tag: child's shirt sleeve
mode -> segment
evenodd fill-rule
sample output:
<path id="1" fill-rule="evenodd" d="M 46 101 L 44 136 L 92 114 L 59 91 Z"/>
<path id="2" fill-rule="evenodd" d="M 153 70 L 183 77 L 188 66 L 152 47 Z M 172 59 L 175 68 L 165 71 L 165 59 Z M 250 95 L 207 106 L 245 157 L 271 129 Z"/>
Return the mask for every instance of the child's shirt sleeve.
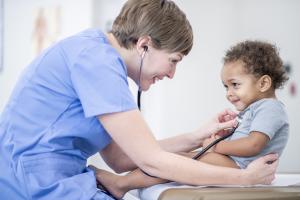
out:
<path id="1" fill-rule="evenodd" d="M 264 101 L 258 104 L 257 104 L 252 113 L 253 114 L 252 118 L 253 120 L 251 124 L 250 131 L 250 132 L 255 131 L 257 131 L 265 134 L 271 139 L 272 139 L 277 131 L 287 123 L 287 118 L 283 105 L 280 101 L 270 100 L 268 101 Z"/>

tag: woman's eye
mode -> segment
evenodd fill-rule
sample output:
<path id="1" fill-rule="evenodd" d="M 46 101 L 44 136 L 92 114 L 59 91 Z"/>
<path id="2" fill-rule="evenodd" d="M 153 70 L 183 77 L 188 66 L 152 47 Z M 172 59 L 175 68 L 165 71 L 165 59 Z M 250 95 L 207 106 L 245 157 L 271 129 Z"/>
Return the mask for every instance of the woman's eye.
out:
<path id="1" fill-rule="evenodd" d="M 169 61 L 173 64 L 177 64 L 178 61 L 174 59 L 172 59 Z"/>

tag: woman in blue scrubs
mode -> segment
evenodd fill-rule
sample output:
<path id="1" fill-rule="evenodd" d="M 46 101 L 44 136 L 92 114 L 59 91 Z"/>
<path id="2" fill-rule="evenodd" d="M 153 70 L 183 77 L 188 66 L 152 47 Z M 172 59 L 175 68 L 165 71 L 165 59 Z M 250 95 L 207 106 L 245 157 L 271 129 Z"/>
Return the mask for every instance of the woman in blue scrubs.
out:
<path id="1" fill-rule="evenodd" d="M 193 41 L 192 29 L 184 14 L 172 1 L 162 0 L 128 0 L 114 22 L 112 32 L 105 34 L 97 29 L 89 29 L 61 41 L 48 48 L 27 67 L 14 89 L 13 93 L 1 116 L 0 123 L 0 199 L 83 199 L 112 199 L 96 187 L 95 172 L 86 166 L 87 158 L 99 151 L 108 165 L 117 172 L 129 171 L 137 167 L 154 176 L 183 183 L 196 185 L 205 184 L 238 184 L 247 185 L 259 183 L 268 184 L 273 180 L 277 162 L 270 165 L 266 163 L 277 159 L 276 155 L 269 155 L 255 161 L 245 170 L 232 169 L 208 165 L 180 156 L 174 153 L 191 151 L 201 146 L 203 140 L 212 134 L 235 125 L 235 114 L 229 111 L 222 112 L 196 131 L 160 141 L 156 141 L 138 109 L 128 87 L 127 77 L 133 79 L 142 91 L 148 90 L 151 85 L 165 77 L 173 78 L 177 64 L 191 50 Z"/>

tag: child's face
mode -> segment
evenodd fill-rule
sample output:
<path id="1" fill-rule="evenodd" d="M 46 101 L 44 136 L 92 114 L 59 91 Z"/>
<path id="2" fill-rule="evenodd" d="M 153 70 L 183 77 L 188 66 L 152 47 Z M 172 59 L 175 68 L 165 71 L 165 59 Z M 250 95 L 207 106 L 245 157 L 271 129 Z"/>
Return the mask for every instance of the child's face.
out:
<path id="1" fill-rule="evenodd" d="M 227 99 L 233 104 L 238 111 L 241 111 L 248 107 L 249 105 L 259 99 L 260 99 L 261 93 L 259 89 L 257 78 L 253 75 L 246 72 L 241 61 L 235 61 L 237 62 L 228 63 L 224 65 L 222 69 L 221 74 L 222 81 L 225 87 L 227 92 L 226 95 Z"/>

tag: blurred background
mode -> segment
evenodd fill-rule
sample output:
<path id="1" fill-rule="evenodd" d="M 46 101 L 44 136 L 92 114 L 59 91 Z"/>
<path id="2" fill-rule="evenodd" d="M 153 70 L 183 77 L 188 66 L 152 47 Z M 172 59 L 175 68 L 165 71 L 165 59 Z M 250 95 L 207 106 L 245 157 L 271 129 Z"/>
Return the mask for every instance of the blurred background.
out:
<path id="1" fill-rule="evenodd" d="M 295 0 L 174 0 L 186 14 L 193 28 L 195 41 L 191 53 L 178 65 L 176 74 L 174 79 L 161 81 L 152 87 L 150 91 L 143 94 L 142 101 L 142 111 L 154 134 L 159 139 L 196 129 L 205 121 L 224 108 L 232 108 L 225 98 L 225 91 L 220 79 L 220 70 L 222 66 L 222 58 L 226 50 L 235 43 L 247 39 L 257 39 L 275 43 L 280 50 L 280 54 L 289 72 L 290 79 L 282 90 L 278 90 L 277 96 L 286 106 L 290 122 L 290 136 L 288 144 L 280 160 L 279 172 L 300 173 L 300 160 L 297 152 L 300 152 L 300 101 L 299 97 L 300 63 L 300 1 Z M 54 42 L 87 28 L 96 27 L 105 31 L 110 29 L 112 22 L 126 0 L 4 0 L 0 0 L 0 112 L 2 111 L 21 72 L 31 60 L 45 48 Z M 107 167 L 96 154 L 88 161 L 99 167 Z M 135 86 L 131 83 L 132 91 L 136 92 Z"/>

